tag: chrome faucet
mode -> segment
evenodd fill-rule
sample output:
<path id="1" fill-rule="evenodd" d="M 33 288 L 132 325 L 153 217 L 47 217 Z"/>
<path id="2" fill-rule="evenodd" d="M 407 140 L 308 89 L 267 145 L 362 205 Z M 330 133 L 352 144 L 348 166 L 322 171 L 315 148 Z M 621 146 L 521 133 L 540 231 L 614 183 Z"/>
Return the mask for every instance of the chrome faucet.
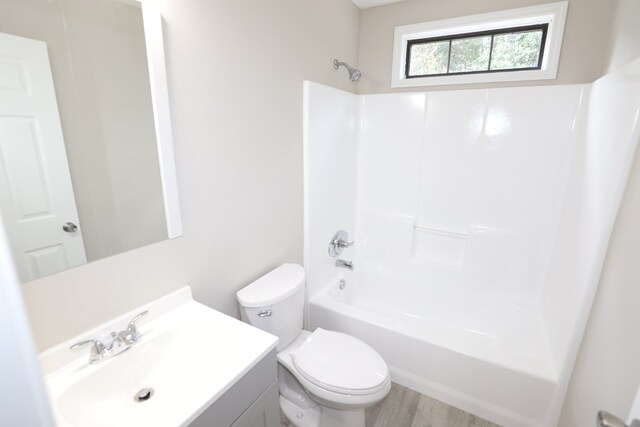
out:
<path id="1" fill-rule="evenodd" d="M 627 426 L 625 421 L 605 411 L 600 410 L 597 415 L 597 427 L 640 427 L 640 419 L 633 419 L 630 425 Z"/>
<path id="2" fill-rule="evenodd" d="M 77 350 L 85 347 L 91 344 L 89 363 L 93 364 L 117 355 L 125 351 L 142 339 L 142 336 L 138 330 L 136 324 L 139 320 L 148 314 L 148 311 L 144 311 L 135 316 L 128 324 L 126 328 L 118 333 L 114 331 L 110 333 L 111 342 L 107 343 L 97 339 L 87 339 L 70 346 L 70 350 Z"/>
<path id="3" fill-rule="evenodd" d="M 94 339 L 89 339 L 77 343 L 71 346 L 69 350 L 75 350 L 83 348 L 88 345 L 91 345 L 90 356 L 89 360 L 91 364 L 96 363 L 105 359 L 111 356 L 110 350 L 101 341 Z"/>
<path id="4" fill-rule="evenodd" d="M 142 338 L 142 336 L 138 330 L 136 324 L 136 322 L 147 315 L 149 311 L 143 311 L 134 317 L 128 324 L 126 330 L 120 331 L 117 335 L 117 340 L 121 341 L 121 343 L 125 345 L 130 346 L 134 344 Z"/>
<path id="5" fill-rule="evenodd" d="M 335 264 L 336 267 L 350 269 L 348 270 L 353 270 L 354 266 L 352 261 L 349 261 L 341 259 L 336 259 Z"/>

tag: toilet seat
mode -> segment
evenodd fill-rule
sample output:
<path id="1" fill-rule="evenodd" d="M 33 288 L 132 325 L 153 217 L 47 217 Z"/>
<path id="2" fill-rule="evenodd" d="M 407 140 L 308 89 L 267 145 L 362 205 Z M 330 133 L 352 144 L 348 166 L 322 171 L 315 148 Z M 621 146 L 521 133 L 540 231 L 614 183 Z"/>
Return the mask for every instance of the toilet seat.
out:
<path id="1" fill-rule="evenodd" d="M 381 373 L 387 372 L 386 377 L 378 388 L 359 390 L 355 389 L 355 393 L 334 384 L 329 384 L 335 391 L 329 389 L 327 384 L 314 377 L 313 381 L 307 378 L 312 377 L 308 372 L 303 374 L 294 361 L 294 354 L 314 333 L 303 329 L 299 336 L 292 343 L 277 353 L 277 360 L 285 369 L 295 377 L 313 400 L 327 407 L 339 410 L 359 410 L 375 404 L 387 395 L 391 387 L 391 378 L 387 368 L 382 369 Z M 341 355 L 345 354 L 340 348 L 321 346 L 318 354 L 336 354 Z M 298 364 L 304 364 L 305 358 L 302 351 L 298 356 Z M 378 354 L 368 345 L 368 350 L 366 354 Z M 316 344 L 323 342 L 325 340 L 319 339 Z M 348 336 L 354 340 L 360 341 L 358 339 Z M 331 334 L 333 332 L 322 330 Z M 319 333 L 316 337 L 325 333 Z M 368 355 L 363 357 L 369 359 Z M 342 361 L 337 362 L 342 365 Z"/>
<path id="2" fill-rule="evenodd" d="M 389 375 L 387 365 L 379 354 L 372 348 L 361 340 L 346 334 L 319 328 L 306 338 L 304 342 L 292 352 L 291 359 L 298 373 L 308 381 L 318 387 L 336 393 L 352 395 L 369 395 L 374 394 L 387 387 Z"/>

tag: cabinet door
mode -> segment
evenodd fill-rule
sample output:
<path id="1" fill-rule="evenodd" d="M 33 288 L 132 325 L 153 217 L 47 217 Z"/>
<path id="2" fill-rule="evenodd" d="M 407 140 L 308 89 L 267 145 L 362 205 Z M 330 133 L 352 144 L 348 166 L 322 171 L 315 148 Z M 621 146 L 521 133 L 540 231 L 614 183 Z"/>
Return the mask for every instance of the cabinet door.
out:
<path id="1" fill-rule="evenodd" d="M 279 394 L 277 381 L 274 381 L 271 385 L 245 412 L 233 423 L 232 427 L 280 427 L 279 404 Z"/>
<path id="2" fill-rule="evenodd" d="M 259 406 L 262 400 L 265 412 L 268 406 L 275 408 L 276 418 L 279 418 L 279 399 L 277 387 L 277 365 L 275 348 L 243 376 L 229 389 L 200 414 L 188 427 L 215 427 L 244 426 L 252 426 L 249 422 L 249 415 L 245 423 L 244 419 L 245 413 L 250 412 L 253 406 Z M 254 424 L 272 427 L 279 427 L 271 421 L 271 416 L 269 411 L 269 417 L 265 418 L 267 424 Z M 275 383 L 275 395 L 272 389 Z"/>

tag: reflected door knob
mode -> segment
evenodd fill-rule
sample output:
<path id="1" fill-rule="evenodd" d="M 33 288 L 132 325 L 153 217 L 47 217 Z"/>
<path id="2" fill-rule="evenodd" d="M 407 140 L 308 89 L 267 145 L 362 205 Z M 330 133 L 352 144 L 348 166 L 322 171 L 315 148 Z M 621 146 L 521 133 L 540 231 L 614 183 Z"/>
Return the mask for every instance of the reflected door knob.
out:
<path id="1" fill-rule="evenodd" d="M 75 224 L 71 222 L 67 222 L 62 227 L 64 231 L 69 233 L 76 232 L 78 228 Z"/>
<path id="2" fill-rule="evenodd" d="M 640 420 L 634 419 L 630 425 L 628 426 L 625 421 L 605 411 L 599 411 L 597 415 L 597 426 L 600 427 L 640 427 Z"/>

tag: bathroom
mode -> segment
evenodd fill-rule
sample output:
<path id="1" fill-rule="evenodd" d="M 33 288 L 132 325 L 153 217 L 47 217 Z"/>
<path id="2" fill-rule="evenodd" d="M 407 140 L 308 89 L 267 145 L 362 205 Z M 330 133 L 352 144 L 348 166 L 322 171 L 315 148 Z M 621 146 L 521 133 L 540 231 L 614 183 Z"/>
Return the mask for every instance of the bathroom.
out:
<path id="1" fill-rule="evenodd" d="M 166 213 L 168 235 L 134 244 L 134 248 L 61 272 L 18 284 L 5 252 L 2 256 L 0 307 L 4 362 L 0 414 L 0 425 L 54 425 L 51 409 L 56 403 L 48 398 L 37 357 L 43 352 L 75 338 L 88 338 L 91 330 L 189 286 L 195 301 L 239 320 L 241 312 L 235 293 L 285 262 L 305 266 L 309 301 L 329 287 L 339 291 L 332 277 L 316 277 L 309 259 L 316 251 L 333 274 L 357 275 L 361 262 L 368 238 L 385 238 L 383 230 L 400 239 L 389 224 L 367 226 L 381 234 L 361 237 L 365 223 L 332 226 L 328 230 L 308 229 L 309 180 L 305 134 L 311 122 L 305 120 L 311 100 L 305 98 L 305 85 L 341 99 L 340 109 L 360 118 L 375 111 L 359 111 L 359 103 L 405 96 L 421 94 L 423 107 L 433 91 L 452 97 L 461 91 L 513 90 L 516 98 L 522 93 L 548 99 L 563 114 L 556 89 L 586 86 L 640 58 L 638 22 L 640 7 L 635 0 L 569 0 L 556 77 L 551 79 L 403 87 L 391 86 L 395 27 L 542 5 L 536 0 L 471 1 L 419 0 L 388 2 L 358 0 L 256 1 L 152 0 L 162 18 L 166 90 L 165 110 L 157 111 L 164 129 L 155 133 L 169 137 L 174 167 L 166 194 L 180 209 Z M 613 230 L 606 233 L 606 255 L 596 285 L 571 309 L 587 304 L 579 315 L 582 330 L 573 337 L 563 384 L 554 387 L 555 425 L 565 427 L 596 425 L 596 413 L 603 409 L 630 423 L 640 377 L 637 361 L 640 353 L 633 301 L 637 299 L 639 226 L 636 221 L 640 212 L 640 158 L 632 153 L 624 158 L 630 163 L 608 163 L 609 171 L 630 168 L 629 178 L 603 192 L 621 191 Z M 394 385 L 388 397 L 408 401 L 410 410 L 418 411 L 427 389 L 398 376 L 400 367 L 352 324 L 347 332 L 374 347 L 387 360 Z M 348 181 L 350 172 L 362 170 L 357 153 L 339 150 L 329 160 L 350 162 L 345 169 L 332 162 L 325 169 L 327 182 L 356 186 L 366 182 Z M 1 0 L 0 33 L 12 33 L 14 5 L 34 4 L 64 11 L 87 0 L 41 2 L 33 0 Z M 334 258 L 327 256 L 327 244 L 341 227 L 355 243 L 340 256 L 354 264 L 354 271 L 333 268 Z M 307 329 L 322 320 L 325 329 L 339 330 L 344 319 L 319 303 L 307 308 Z M 341 221 L 338 215 L 362 205 L 362 193 L 323 207 L 327 219 Z M 457 413 L 481 423 L 491 412 L 450 400 L 447 405 L 461 408 Z M 469 384 L 487 388 L 492 376 L 471 366 L 462 374 Z M 527 191 L 555 190 L 545 162 L 545 175 L 527 182 Z M 357 83 L 350 80 L 347 68 L 334 69 L 334 58 L 347 63 L 363 72 Z M 379 185 L 380 192 L 403 192 L 407 187 L 383 188 L 373 172 L 371 184 Z M 65 140 L 71 138 L 56 83 Z M 82 172 L 93 168 L 94 157 L 81 153 Z M 418 346 L 412 350 L 427 363 L 434 354 Z M 381 422 L 393 412 L 387 407 L 374 406 Z M 572 151 L 553 154 L 552 160 L 570 162 Z M 357 289 L 358 282 L 347 277 L 343 294 Z M 527 213 L 554 216 L 551 212 L 527 205 Z M 456 425 L 451 421 L 427 419 L 423 425 Z M 135 355 L 136 348 L 116 357 L 113 363 Z M 71 353 L 87 363 L 85 351 Z M 514 388 L 512 393 L 527 397 L 528 391 Z M 381 106 L 378 113 L 403 111 Z M 572 93 L 571 102 L 578 106 L 580 94 Z M 425 299 L 428 309 L 444 309 Z M 449 314 L 466 313 L 457 305 Z M 388 249 L 405 250 L 405 246 L 391 244 Z M 329 113 L 338 109 L 316 104 Z M 84 220 L 79 224 L 85 233 L 89 225 Z M 569 228 L 575 217 L 563 218 Z M 389 345 L 404 345 L 404 341 L 389 341 Z M 536 115 L 546 113 L 537 103 Z M 555 193 L 558 206 L 565 198 Z M 225 348 L 214 347 L 213 353 L 225 352 Z M 440 402 L 447 396 L 429 395 Z M 103 49 L 90 52 L 97 59 Z M 74 157 L 68 156 L 72 174 Z M 510 425 L 493 418 L 493 424 Z M 82 199 L 74 182 L 77 201 Z M 163 397 L 158 393 L 148 403 Z M 472 104 L 462 101 L 456 108 Z"/>

